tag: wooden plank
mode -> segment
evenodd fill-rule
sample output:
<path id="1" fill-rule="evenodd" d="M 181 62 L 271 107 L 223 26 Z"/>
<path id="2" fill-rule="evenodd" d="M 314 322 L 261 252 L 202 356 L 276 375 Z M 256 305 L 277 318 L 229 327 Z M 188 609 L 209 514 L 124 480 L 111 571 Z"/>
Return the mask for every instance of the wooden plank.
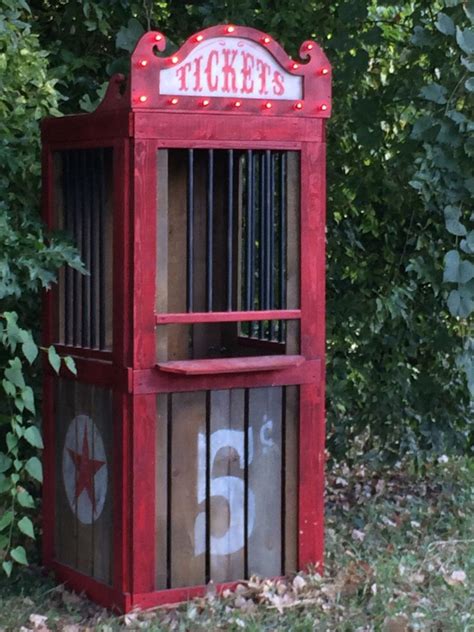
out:
<path id="1" fill-rule="evenodd" d="M 76 552 L 77 522 L 75 516 L 75 504 L 73 492 L 69 495 L 70 500 L 68 500 L 65 484 L 65 480 L 75 481 L 75 471 L 73 461 L 64 453 L 65 447 L 66 434 L 75 415 L 74 398 L 75 383 L 67 380 L 58 379 L 56 385 L 55 426 L 56 431 L 55 456 L 56 500 L 55 513 L 56 517 L 54 551 L 54 557 L 58 562 L 72 567 L 76 567 Z M 76 449 L 76 437 L 74 433 L 73 449 Z"/>
<path id="2" fill-rule="evenodd" d="M 92 444 L 92 459 L 106 462 L 106 466 L 99 469 L 95 477 L 95 502 L 98 514 L 93 524 L 93 577 L 110 585 L 112 581 L 113 551 L 112 547 L 114 486 L 113 474 L 114 464 L 114 443 L 112 397 L 112 390 L 92 386 L 92 418 L 102 442 L 98 441 L 95 434 Z"/>
<path id="3" fill-rule="evenodd" d="M 168 531 L 169 527 L 168 522 L 168 456 L 168 407 L 169 395 L 163 394 L 157 396 L 157 414 L 155 450 L 156 456 L 156 480 L 155 484 L 156 492 L 156 508 L 155 531 L 156 555 L 156 568 L 155 581 L 156 589 L 164 589 L 168 588 Z"/>
<path id="4" fill-rule="evenodd" d="M 157 247 L 156 258 L 157 262 L 156 283 L 156 304 L 155 308 L 157 312 L 168 312 L 168 259 L 169 255 L 168 248 L 168 227 L 169 223 L 168 218 L 169 210 L 168 187 L 168 150 L 159 150 L 157 154 L 157 239 Z M 168 330 L 161 327 L 159 331 L 157 328 L 156 345 L 157 361 L 166 361 L 168 358 Z"/>
<path id="5" fill-rule="evenodd" d="M 176 361 L 160 363 L 156 364 L 160 369 L 166 372 L 175 373 L 186 375 L 197 375 L 252 372 L 261 371 L 269 371 L 285 369 L 300 366 L 304 361 L 304 357 L 299 355 L 274 355 L 272 356 L 258 356 L 194 360 Z"/>
<path id="6" fill-rule="evenodd" d="M 76 443 L 74 460 L 76 481 L 77 547 L 77 558 L 76 569 L 89 576 L 93 576 L 93 535 L 94 507 L 93 498 L 95 494 L 95 477 L 93 473 L 81 475 L 85 471 L 87 459 L 91 458 L 94 448 L 95 439 L 92 395 L 94 386 L 75 382 L 75 395 Z"/>
<path id="7" fill-rule="evenodd" d="M 248 524 L 247 563 L 249 575 L 258 574 L 267 577 L 278 576 L 281 571 L 282 532 L 281 525 L 281 483 L 282 449 L 281 423 L 282 411 L 282 387 L 254 388 L 249 390 L 249 426 L 251 430 L 252 439 L 249 443 L 248 470 Z"/>
<path id="8" fill-rule="evenodd" d="M 171 480 L 170 484 L 171 502 L 171 587 L 187 586 L 205 583 L 206 517 L 205 507 L 206 473 L 206 392 L 172 394 L 172 413 L 171 426 L 172 430 L 171 447 Z"/>
<path id="9" fill-rule="evenodd" d="M 210 509 L 209 513 L 210 549 L 210 578 L 216 582 L 228 581 L 244 577 L 244 541 L 245 537 L 244 518 L 244 477 L 245 459 L 244 416 L 244 389 L 211 391 L 210 430 Z"/>
<path id="10" fill-rule="evenodd" d="M 114 335 L 113 328 L 114 313 L 113 306 L 113 260 L 114 244 L 113 240 L 114 234 L 114 208 L 113 167 L 111 159 L 112 155 L 110 151 L 106 151 L 104 155 L 104 166 L 105 172 L 104 176 L 105 186 L 105 206 L 103 210 L 103 228 L 105 231 L 105 250 L 104 257 L 105 293 L 105 349 L 110 350 L 112 349 Z"/>
<path id="11" fill-rule="evenodd" d="M 287 276 L 286 286 L 287 308 L 291 310 L 300 308 L 300 266 L 301 262 L 300 243 L 300 176 L 299 155 L 295 152 L 288 152 L 287 157 L 287 254 L 286 258 Z M 286 324 L 286 354 L 300 353 L 300 324 L 297 320 Z"/>
<path id="12" fill-rule="evenodd" d="M 283 541 L 284 547 L 282 558 L 282 574 L 288 574 L 297 571 L 297 560 L 298 526 L 297 522 L 298 510 L 298 484 L 299 406 L 299 386 L 285 386 L 284 409 L 284 466 L 282 470 L 283 474 L 283 521 L 282 526 L 284 533 Z"/>
<path id="13" fill-rule="evenodd" d="M 301 318 L 301 311 L 298 309 L 290 310 L 262 310 L 223 312 L 219 311 L 211 312 L 173 313 L 159 313 L 155 314 L 155 320 L 158 325 L 176 323 L 195 323 L 218 322 L 238 322 L 252 320 L 265 320 L 278 319 L 282 320 L 297 319 Z M 295 248 L 292 252 L 296 252 Z"/>
<path id="14" fill-rule="evenodd" d="M 319 380 L 321 365 L 320 360 L 309 360 L 299 366 L 275 371 L 249 372 L 221 374 L 214 375 L 212 379 L 212 385 L 214 389 L 235 388 L 253 388 L 257 382 L 262 386 L 269 386 L 313 383 Z M 209 387 L 209 377 L 205 375 L 198 375 L 190 376 L 162 371 L 158 368 L 143 370 L 135 370 L 130 376 L 130 386 L 136 394 L 167 392 L 179 392 L 204 390 Z"/>
<path id="15" fill-rule="evenodd" d="M 173 312 L 186 312 L 186 229 L 186 203 L 187 159 L 184 151 L 169 152 L 168 188 L 169 196 L 168 239 L 168 311 Z M 182 328 L 170 326 L 168 330 L 168 360 L 189 358 L 189 331 L 188 327 L 183 333 Z"/>

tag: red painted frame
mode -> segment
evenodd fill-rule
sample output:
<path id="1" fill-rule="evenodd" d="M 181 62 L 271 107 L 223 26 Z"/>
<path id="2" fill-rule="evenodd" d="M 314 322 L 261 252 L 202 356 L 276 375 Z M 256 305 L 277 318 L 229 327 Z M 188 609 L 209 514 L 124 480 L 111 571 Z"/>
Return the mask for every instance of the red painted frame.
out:
<path id="1" fill-rule="evenodd" d="M 155 456 L 153 451 L 156 416 L 156 393 L 161 392 L 283 384 L 300 384 L 300 436 L 298 546 L 299 567 L 322 565 L 324 544 L 323 511 L 325 414 L 324 409 L 325 322 L 325 144 L 324 119 L 331 115 L 331 74 L 329 61 L 315 42 L 304 42 L 299 53 L 308 63 L 298 62 L 298 69 L 288 68 L 293 62 L 275 40 L 255 29 L 237 26 L 229 33 L 226 24 L 206 29 L 188 39 L 176 54 L 183 58 L 195 47 L 197 37 L 238 37 L 262 44 L 285 70 L 304 77 L 303 108 L 295 109 L 289 101 L 275 101 L 271 111 L 265 111 L 257 100 L 248 99 L 237 111 L 229 106 L 229 99 L 215 97 L 204 112 L 196 97 L 180 97 L 179 109 L 170 106 L 169 98 L 156 92 L 144 104 L 138 98 L 142 91 L 159 82 L 159 70 L 169 65 L 169 58 L 155 56 L 156 45 L 163 52 L 166 39 L 158 32 L 145 33 L 132 55 L 130 83 L 118 75 L 112 78 L 103 101 L 95 113 L 43 120 L 43 217 L 48 227 L 54 229 L 52 152 L 70 148 L 112 146 L 114 177 L 113 352 L 98 352 L 61 346 L 60 351 L 76 356 L 79 381 L 112 387 L 115 431 L 114 466 L 113 586 L 107 586 L 57 562 L 54 555 L 54 378 L 52 370 L 45 363 L 44 418 L 44 463 L 45 479 L 43 499 L 44 562 L 61 579 L 105 606 L 122 610 L 180 601 L 204 592 L 205 586 L 156 591 L 154 585 L 154 506 Z M 155 314 L 156 222 L 156 150 L 175 147 L 212 148 L 287 149 L 301 152 L 301 309 L 227 313 Z M 269 319 L 300 319 L 302 365 L 281 370 L 194 376 L 165 373 L 155 366 L 155 328 L 157 324 Z M 45 292 L 43 345 L 54 344 L 54 319 L 55 291 Z M 73 374 L 62 372 L 64 379 L 74 379 Z M 139 64 L 141 59 L 147 59 L 146 69 Z"/>

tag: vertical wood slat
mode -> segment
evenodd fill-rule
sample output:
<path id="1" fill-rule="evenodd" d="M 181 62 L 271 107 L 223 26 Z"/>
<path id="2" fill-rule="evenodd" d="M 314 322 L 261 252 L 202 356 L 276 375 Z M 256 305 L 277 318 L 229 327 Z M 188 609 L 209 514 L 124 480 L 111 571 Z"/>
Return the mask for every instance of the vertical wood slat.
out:
<path id="1" fill-rule="evenodd" d="M 234 157 L 233 150 L 227 150 L 227 230 L 227 280 L 226 284 L 227 296 L 226 307 L 228 311 L 232 311 L 233 303 L 232 297 L 233 295 L 233 269 L 234 265 L 233 258 L 233 243 L 234 239 L 233 235 L 234 215 L 234 188 L 233 184 L 234 178 Z"/>
<path id="2" fill-rule="evenodd" d="M 55 449 L 56 509 L 55 513 L 56 517 L 55 532 L 54 559 L 68 566 L 75 567 L 77 562 L 77 549 L 76 545 L 77 533 L 77 521 L 69 505 L 64 483 L 64 478 L 68 476 L 75 479 L 74 463 L 69 459 L 63 460 L 65 438 L 70 423 L 75 415 L 74 390 L 74 382 L 67 380 L 58 379 L 56 383 L 55 430 Z"/>
<path id="3" fill-rule="evenodd" d="M 278 575 L 281 571 L 282 534 L 281 529 L 281 482 L 282 448 L 281 426 L 282 410 L 282 387 L 250 388 L 249 395 L 249 423 L 253 438 L 253 455 L 250 447 L 249 454 L 248 477 L 249 492 L 248 517 L 248 573 L 270 577 Z M 253 525 L 251 512 L 252 504 L 251 494 L 254 494 L 255 508 L 255 517 Z"/>
<path id="4" fill-rule="evenodd" d="M 194 252 L 194 149 L 188 149 L 187 193 L 187 225 L 186 272 L 186 285 L 187 291 L 186 308 L 187 312 L 193 312 L 194 298 L 193 292 L 194 286 L 193 264 L 194 260 L 193 254 Z"/>
<path id="5" fill-rule="evenodd" d="M 209 469 L 208 473 L 210 500 L 209 525 L 210 578 L 216 582 L 238 579 L 244 577 L 244 496 L 244 481 L 243 477 L 245 461 L 244 444 L 244 389 L 210 391 L 209 456 Z"/>
<path id="6" fill-rule="evenodd" d="M 155 451 L 156 449 L 156 477 L 155 481 L 156 493 L 155 541 L 156 545 L 156 564 L 155 585 L 156 589 L 168 589 L 168 565 L 168 539 L 172 530 L 168 522 L 169 490 L 169 460 L 171 456 L 168 451 L 169 443 L 169 427 L 170 421 L 168 413 L 170 394 L 158 394 L 157 399 L 157 418 Z"/>
<path id="7" fill-rule="evenodd" d="M 214 226 L 214 150 L 210 149 L 207 152 L 207 187 L 206 194 L 207 200 L 206 208 L 207 212 L 206 241 L 206 308 L 209 313 L 213 310 L 213 280 L 214 244 L 213 238 Z"/>
<path id="8" fill-rule="evenodd" d="M 284 462 L 282 470 L 282 510 L 283 549 L 282 554 L 282 574 L 288 574 L 297 571 L 298 526 L 297 522 L 298 512 L 298 458 L 299 436 L 298 432 L 299 422 L 299 386 L 286 386 L 284 401 L 284 426 L 282 430 L 284 434 L 283 456 Z"/>
<path id="9" fill-rule="evenodd" d="M 172 461 L 171 482 L 171 514 L 170 518 L 171 538 L 170 564 L 171 568 L 171 585 L 174 587 L 205 584 L 206 522 L 205 516 L 206 444 L 206 394 L 202 392 L 176 393 L 172 395 L 172 446 L 171 457 Z"/>
<path id="10" fill-rule="evenodd" d="M 85 490 L 76 498 L 76 515 L 82 517 L 83 522 L 77 518 L 76 569 L 88 576 L 93 576 L 93 540 L 94 518 L 93 505 L 90 501 L 88 494 Z M 94 451 L 94 441 L 92 427 L 84 420 L 89 419 L 94 423 L 92 395 L 93 386 L 74 383 L 74 409 L 75 417 L 81 417 L 82 424 L 76 423 L 76 452 L 82 455 L 86 434 L 89 454 Z M 79 470 L 76 466 L 76 487 L 79 481 Z"/>

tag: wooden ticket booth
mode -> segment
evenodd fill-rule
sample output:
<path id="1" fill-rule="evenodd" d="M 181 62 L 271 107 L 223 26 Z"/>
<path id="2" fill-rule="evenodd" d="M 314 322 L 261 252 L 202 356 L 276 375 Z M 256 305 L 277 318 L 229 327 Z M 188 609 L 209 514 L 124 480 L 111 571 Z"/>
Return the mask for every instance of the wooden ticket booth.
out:
<path id="1" fill-rule="evenodd" d="M 95 112 L 43 121 L 43 216 L 50 228 L 65 232 L 78 248 L 89 274 L 63 269 L 57 286 L 45 298 L 44 343 L 76 359 L 77 374 L 45 368 L 44 431 L 44 562 L 60 579 L 103 605 L 125 610 L 181 600 L 202 593 L 210 579 L 220 586 L 258 574 L 272 578 L 323 562 L 325 281 L 325 120 L 331 114 L 330 64 L 316 42 L 305 41 L 300 50 L 301 61 L 293 61 L 270 36 L 251 28 L 223 24 L 194 34 L 173 56 L 164 55 L 165 37 L 159 32 L 144 33 L 131 58 L 130 77 L 114 76 L 103 101 Z"/>

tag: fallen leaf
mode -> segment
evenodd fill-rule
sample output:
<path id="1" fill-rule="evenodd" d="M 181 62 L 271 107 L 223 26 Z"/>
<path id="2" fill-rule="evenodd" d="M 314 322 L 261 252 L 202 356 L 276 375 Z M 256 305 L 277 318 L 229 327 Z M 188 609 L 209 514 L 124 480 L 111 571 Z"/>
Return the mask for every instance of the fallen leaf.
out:
<path id="1" fill-rule="evenodd" d="M 362 542 L 365 538 L 366 534 L 362 531 L 357 529 L 353 529 L 351 535 L 354 540 Z"/>
<path id="2" fill-rule="evenodd" d="M 404 614 L 400 614 L 393 618 L 385 619 L 384 624 L 384 632 L 409 632 L 409 621 L 408 617 Z"/>
<path id="3" fill-rule="evenodd" d="M 43 615 L 37 614 L 31 614 L 29 618 L 29 620 L 33 625 L 35 630 L 36 629 L 43 629 L 46 627 L 45 624 L 46 620 L 47 622 L 48 617 Z"/>
<path id="4" fill-rule="evenodd" d="M 303 577 L 299 575 L 296 575 L 292 582 L 293 588 L 296 593 L 300 592 L 306 587 L 307 583 Z"/>
<path id="5" fill-rule="evenodd" d="M 451 573 L 451 575 L 445 575 L 444 578 L 447 583 L 452 586 L 461 584 L 465 584 L 467 578 L 466 573 L 462 570 L 456 570 Z"/>

